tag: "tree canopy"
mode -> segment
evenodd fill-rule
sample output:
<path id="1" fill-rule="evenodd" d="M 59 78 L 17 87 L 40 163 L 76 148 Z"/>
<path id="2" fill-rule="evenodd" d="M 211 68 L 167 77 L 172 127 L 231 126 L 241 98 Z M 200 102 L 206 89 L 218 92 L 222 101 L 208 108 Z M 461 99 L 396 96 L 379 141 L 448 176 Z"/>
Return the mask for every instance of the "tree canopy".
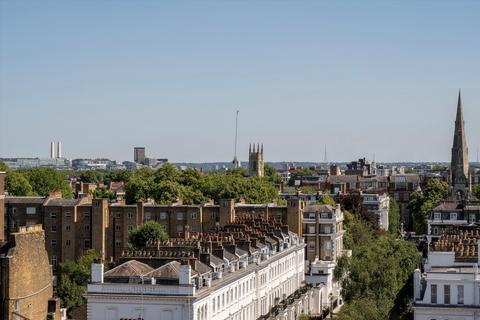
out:
<path id="1" fill-rule="evenodd" d="M 389 221 L 389 232 L 394 236 L 400 236 L 401 222 L 400 209 L 398 205 L 398 204 L 393 197 L 390 197 L 390 201 L 389 216 L 388 215 Z"/>
<path id="2" fill-rule="evenodd" d="M 321 194 L 319 201 L 318 199 L 317 203 L 322 204 L 329 205 L 333 207 L 337 206 L 336 205 L 336 202 L 331 196 L 327 194 L 323 194 L 322 196 Z"/>
<path id="3" fill-rule="evenodd" d="M 437 179 L 429 179 L 423 192 L 415 192 L 411 194 L 409 203 L 408 204 L 408 208 L 413 219 L 413 228 L 417 234 L 424 234 L 426 231 L 428 218 L 432 210 L 439 202 L 447 197 L 448 193 L 448 185 L 444 182 Z"/>
<path id="4" fill-rule="evenodd" d="M 33 195 L 46 196 L 51 192 L 61 192 L 63 197 L 68 198 L 72 198 L 72 191 L 68 181 L 69 176 L 66 172 L 47 168 L 37 168 L 13 170 L 9 168 L 5 164 L 1 163 L 0 167 L 0 171 L 6 171 L 5 184 L 6 189 L 10 195 L 17 196 L 28 196 Z"/>
<path id="5" fill-rule="evenodd" d="M 127 203 L 134 203 L 140 200 L 152 199 L 161 204 L 169 204 L 178 200 L 186 204 L 199 204 L 203 203 L 209 199 L 213 199 L 217 204 L 220 199 L 232 198 L 237 201 L 244 200 L 248 203 L 266 203 L 275 200 L 280 200 L 277 190 L 274 185 L 268 177 L 263 178 L 257 177 L 246 177 L 243 170 L 232 170 L 225 173 L 215 172 L 206 174 L 194 169 L 188 169 L 183 171 L 177 170 L 172 164 L 166 164 L 156 171 L 147 168 L 143 168 L 132 173 L 129 180 L 126 184 L 126 197 Z"/>
<path id="6" fill-rule="evenodd" d="M 414 244 L 398 239 L 396 232 L 389 233 L 379 232 L 375 225 L 358 213 L 354 214 L 344 210 L 344 225 L 346 231 L 344 235 L 344 248 L 352 250 L 352 257 L 343 256 L 339 259 L 333 277 L 342 284 L 342 297 L 346 303 L 338 315 L 338 320 L 363 320 L 403 319 L 409 312 L 408 306 L 411 299 L 411 290 L 405 290 L 409 283 L 418 259 L 417 251 Z M 396 210 L 394 202 L 392 211 Z"/>
<path id="7" fill-rule="evenodd" d="M 480 200 L 480 185 L 477 185 L 472 187 L 472 192 L 475 197 Z"/>
<path id="8" fill-rule="evenodd" d="M 156 242 L 157 241 L 164 241 L 168 239 L 168 235 L 162 225 L 157 222 L 153 221 L 147 221 L 136 229 L 129 232 L 129 244 L 133 250 L 139 250 L 144 248 L 147 242 L 150 241 Z"/>
<path id="9" fill-rule="evenodd" d="M 60 264 L 59 275 L 60 280 L 56 290 L 56 294 L 61 300 L 62 307 L 67 308 L 68 312 L 69 312 L 75 307 L 85 304 L 85 299 L 83 296 L 85 293 L 87 284 L 90 279 L 91 273 L 91 264 L 100 259 L 100 255 L 96 250 L 92 249 L 86 252 L 77 262 L 65 262 Z"/>

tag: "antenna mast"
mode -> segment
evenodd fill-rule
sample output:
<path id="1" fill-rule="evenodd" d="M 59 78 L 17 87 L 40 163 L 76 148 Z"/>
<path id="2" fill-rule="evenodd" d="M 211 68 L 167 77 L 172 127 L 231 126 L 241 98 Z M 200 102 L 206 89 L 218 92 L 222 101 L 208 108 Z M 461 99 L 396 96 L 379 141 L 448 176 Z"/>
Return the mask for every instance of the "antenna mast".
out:
<path id="1" fill-rule="evenodd" d="M 235 135 L 234 153 L 234 158 L 232 163 L 234 164 L 234 168 L 239 168 L 240 164 L 237 157 L 237 149 L 238 131 L 238 120 L 239 110 L 237 110 L 236 113 L 236 118 Z"/>

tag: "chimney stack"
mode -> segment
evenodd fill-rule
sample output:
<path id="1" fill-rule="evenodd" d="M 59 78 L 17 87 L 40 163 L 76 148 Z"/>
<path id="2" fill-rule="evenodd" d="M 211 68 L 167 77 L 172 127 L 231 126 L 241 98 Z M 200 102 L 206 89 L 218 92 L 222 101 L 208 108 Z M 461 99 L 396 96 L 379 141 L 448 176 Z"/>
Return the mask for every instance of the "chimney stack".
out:
<path id="1" fill-rule="evenodd" d="M 62 158 L 62 146 L 60 141 L 58 141 L 57 144 L 57 158 L 60 158 L 58 159 Z"/>
<path id="2" fill-rule="evenodd" d="M 54 156 L 55 152 L 54 149 L 55 149 L 53 140 L 50 145 L 50 158 L 53 159 L 54 159 L 55 155 Z"/>

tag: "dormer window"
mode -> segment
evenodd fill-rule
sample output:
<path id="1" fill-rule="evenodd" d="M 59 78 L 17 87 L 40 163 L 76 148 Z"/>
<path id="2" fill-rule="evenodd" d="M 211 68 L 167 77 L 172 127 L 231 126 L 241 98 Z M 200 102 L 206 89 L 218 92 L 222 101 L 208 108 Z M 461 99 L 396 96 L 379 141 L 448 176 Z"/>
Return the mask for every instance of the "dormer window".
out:
<path id="1" fill-rule="evenodd" d="M 470 222 L 471 223 L 475 223 L 476 221 L 476 216 L 475 214 L 471 214 L 469 215 L 470 219 L 469 218 Z"/>

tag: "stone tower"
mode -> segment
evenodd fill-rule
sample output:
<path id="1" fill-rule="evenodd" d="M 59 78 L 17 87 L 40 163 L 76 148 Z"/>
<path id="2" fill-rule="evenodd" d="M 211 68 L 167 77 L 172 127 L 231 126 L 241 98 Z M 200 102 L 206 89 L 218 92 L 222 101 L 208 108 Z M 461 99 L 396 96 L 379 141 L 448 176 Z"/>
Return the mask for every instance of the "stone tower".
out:
<path id="1" fill-rule="evenodd" d="M 450 173 L 450 197 L 461 199 L 468 199 L 470 192 L 470 178 L 469 174 L 468 151 L 466 139 L 460 91 L 459 91 L 455 124 L 454 138 L 453 142 Z"/>
<path id="2" fill-rule="evenodd" d="M 250 144 L 249 149 L 249 175 L 252 176 L 256 176 L 263 177 L 264 175 L 264 163 L 263 144 L 261 144 L 261 146 L 257 143 L 256 147 L 255 144 Z"/>

